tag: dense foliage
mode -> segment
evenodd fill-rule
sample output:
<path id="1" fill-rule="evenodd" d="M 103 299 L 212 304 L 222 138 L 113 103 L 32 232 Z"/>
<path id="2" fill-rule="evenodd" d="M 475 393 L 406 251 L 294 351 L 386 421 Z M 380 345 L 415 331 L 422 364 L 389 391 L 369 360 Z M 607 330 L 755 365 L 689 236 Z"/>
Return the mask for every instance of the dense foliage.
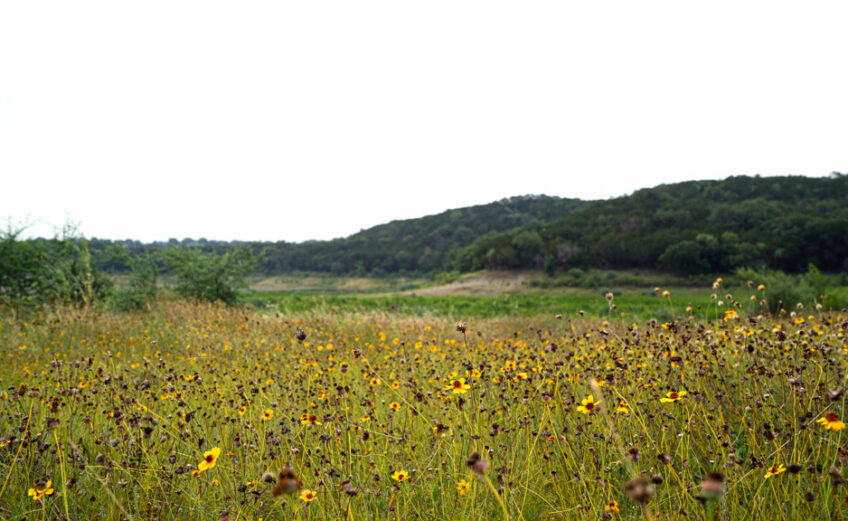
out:
<path id="1" fill-rule="evenodd" d="M 232 306 L 237 302 L 237 290 L 247 286 L 245 277 L 252 271 L 256 263 L 256 259 L 249 249 L 244 247 L 237 247 L 222 254 L 208 253 L 197 249 L 177 248 L 168 249 L 163 252 L 163 259 L 176 275 L 177 279 L 176 291 L 181 295 L 195 300 L 212 302 L 219 301 Z"/>
<path id="2" fill-rule="evenodd" d="M 220 301 L 229 305 L 237 304 L 238 290 L 247 287 L 246 278 L 261 258 L 246 246 L 236 246 L 221 253 L 193 248 L 175 247 L 132 255 L 125 248 L 113 247 L 94 258 L 89 249 L 89 241 L 79 236 L 66 234 L 50 239 L 20 240 L 21 229 L 10 229 L 0 234 L 0 311 L 8 309 L 31 311 L 41 307 L 71 305 L 84 307 L 108 300 L 113 307 L 119 310 L 141 309 L 156 299 L 158 291 L 157 283 L 160 273 L 164 272 L 175 281 L 174 289 L 180 296 L 199 301 Z M 117 288 L 102 266 L 111 263 L 129 267 L 128 284 Z"/>
<path id="3" fill-rule="evenodd" d="M 20 240 L 23 229 L 10 227 L 0 234 L 0 308 L 12 305 L 24 305 L 49 303 L 56 304 L 87 304 L 104 296 L 112 286 L 111 281 L 92 260 L 87 241 L 72 234 L 67 229 L 63 235 L 49 240 Z"/>
<path id="4" fill-rule="evenodd" d="M 328 241 L 311 241 L 297 244 L 288 242 L 252 243 L 184 239 L 146 245 L 136 241 L 92 240 L 92 247 L 100 253 L 106 270 L 121 271 L 128 269 L 126 262 L 109 254 L 116 244 L 126 247 L 133 256 L 180 246 L 222 253 L 238 245 L 249 245 L 255 253 L 264 252 L 264 257 L 256 268 L 263 273 L 272 274 L 297 271 L 355 274 L 425 273 L 442 270 L 453 264 L 456 253 L 482 236 L 494 233 L 552 222 L 587 204 L 585 201 L 545 196 L 523 196 L 505 199 L 488 204 L 446 211 L 439 214 L 415 219 L 394 221 L 365 230 L 345 238 Z"/>
<path id="5" fill-rule="evenodd" d="M 593 203 L 573 212 L 554 223 L 528 227 L 479 239 L 459 254 L 457 267 L 462 270 L 485 268 L 547 268 L 551 270 L 579 267 L 623 268 L 658 267 L 684 274 L 728 272 L 744 266 L 765 266 L 790 272 L 804 271 L 811 262 L 824 271 L 848 270 L 848 176 L 835 174 L 828 178 L 782 177 L 733 177 L 719 181 L 690 181 L 640 190 L 628 196 Z"/>
<path id="6" fill-rule="evenodd" d="M 157 276 L 177 280 L 180 293 L 201 300 L 222 300 L 231 304 L 248 271 L 269 275 L 301 271 L 353 275 L 428 275 L 491 269 L 543 269 L 549 274 L 540 284 L 595 287 L 620 284 L 624 281 L 592 280 L 600 270 L 658 269 L 698 284 L 704 273 L 731 273 L 746 267 L 802 274 L 812 265 L 825 272 L 848 271 L 848 180 L 848 176 L 836 173 L 827 178 L 785 177 L 733 177 L 719 181 L 695 181 L 659 186 L 614 199 L 592 202 L 544 196 L 515 197 L 484 205 L 446 211 L 437 215 L 387 223 L 341 239 L 300 243 L 234 242 L 185 239 L 149 244 L 134 241 L 86 240 L 74 235 L 51 239 L 20 240 L 18 231 L 9 230 L 0 237 L 0 302 L 64 302 L 85 303 L 109 293 L 110 281 L 104 274 L 127 273 L 131 284 L 111 292 L 118 309 L 142 308 L 155 297 Z"/>
<path id="7" fill-rule="evenodd" d="M 256 269 L 266 274 L 302 271 L 348 274 L 430 273 L 453 270 L 544 268 L 549 274 L 574 268 L 657 268 L 684 275 L 731 272 L 740 267 L 757 266 L 802 273 L 811 262 L 824 271 L 848 270 L 848 184 L 848 176 L 835 173 L 828 178 L 786 177 L 733 177 L 719 181 L 693 181 L 659 186 L 614 199 L 592 202 L 543 196 L 516 197 L 489 204 L 447 211 L 437 215 L 386 223 L 342 239 L 298 243 L 243 243 L 185 239 L 147 245 L 132 241 L 119 241 L 135 256 L 179 245 L 222 253 L 242 243 L 266 255 Z M 94 239 L 91 247 L 106 270 L 119 271 L 128 269 L 128 265 L 106 254 L 116 243 Z"/>

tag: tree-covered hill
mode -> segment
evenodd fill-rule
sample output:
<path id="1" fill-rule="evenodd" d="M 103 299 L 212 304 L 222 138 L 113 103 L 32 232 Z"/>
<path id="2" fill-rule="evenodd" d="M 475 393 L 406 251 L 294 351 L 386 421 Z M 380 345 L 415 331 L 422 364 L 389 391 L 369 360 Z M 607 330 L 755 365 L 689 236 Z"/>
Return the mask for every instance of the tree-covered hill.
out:
<path id="1" fill-rule="evenodd" d="M 428 274 L 437 271 L 471 271 L 479 269 L 545 269 L 550 272 L 575 268 L 654 268 L 687 275 L 714 272 L 729 272 L 741 266 L 763 266 L 791 272 L 805 271 L 810 262 L 825 271 L 848 270 L 848 176 L 836 173 L 826 178 L 786 177 L 732 177 L 717 181 L 689 181 L 639 190 L 629 195 L 603 201 L 585 201 L 546 196 L 513 197 L 488 204 L 457 209 L 415 219 L 392 221 L 341 239 L 300 243 L 276 242 L 229 242 L 187 239 L 151 244 L 118 240 L 130 257 L 181 246 L 222 253 L 242 244 L 264 254 L 257 268 L 265 275 L 301 271 L 341 274 Z M 93 239 L 89 247 L 100 268 L 113 272 L 127 269 L 127 258 L 108 254 L 116 242 Z"/>
<path id="2" fill-rule="evenodd" d="M 659 268 L 686 274 L 730 271 L 741 266 L 758 265 L 794 272 L 805 270 L 810 262 L 825 271 L 847 270 L 848 263 L 848 176 L 835 173 L 828 178 L 786 177 L 733 177 L 718 181 L 694 181 L 663 185 L 637 191 L 630 195 L 589 204 L 552 223 L 530 226 L 481 238 L 458 254 L 455 268 L 465 271 L 483 268 L 501 269 L 546 267 L 549 271 L 577 267 L 627 268 Z"/>
<path id="3" fill-rule="evenodd" d="M 303 271 L 357 274 L 427 273 L 453 266 L 457 253 L 477 240 L 490 234 L 551 223 L 590 203 L 585 201 L 540 195 L 528 195 L 509 198 L 487 204 L 456 209 L 420 218 L 394 221 L 367 229 L 348 237 L 329 241 L 244 243 L 185 239 L 181 241 L 173 239 L 166 243 L 144 244 L 134 241 L 114 241 L 92 239 L 90 247 L 100 261 L 101 267 L 108 271 L 121 271 L 127 269 L 127 263 L 121 256 L 109 255 L 109 251 L 117 244 L 124 246 L 132 256 L 179 246 L 193 247 L 211 251 L 223 252 L 238 244 L 249 244 L 256 252 L 265 251 L 258 269 L 267 274 L 276 274 L 294 271 Z"/>
<path id="4" fill-rule="evenodd" d="M 337 273 L 365 273 L 428 272 L 441 269 L 453 262 L 455 253 L 472 243 L 481 236 L 529 226 L 537 226 L 552 222 L 587 204 L 585 201 L 547 196 L 520 196 L 482 205 L 450 210 L 438 214 L 415 219 L 399 220 L 367 229 L 346 238 L 329 241 L 311 242 L 294 245 L 277 243 L 267 246 L 267 258 L 261 267 L 268 272 L 277 273 L 293 270 L 322 271 Z"/>

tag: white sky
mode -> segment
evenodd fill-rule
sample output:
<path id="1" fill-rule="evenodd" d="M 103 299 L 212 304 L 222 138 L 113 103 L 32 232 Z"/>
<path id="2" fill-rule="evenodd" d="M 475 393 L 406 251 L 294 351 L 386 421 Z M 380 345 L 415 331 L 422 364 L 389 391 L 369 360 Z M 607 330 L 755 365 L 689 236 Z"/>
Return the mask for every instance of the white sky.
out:
<path id="1" fill-rule="evenodd" d="M 743 174 L 823 176 L 834 170 L 848 172 L 848 2 L 647 2 L 364 1 L 249 2 L 181 1 L 34 1 L 0 2 L 0 218 L 31 219 L 58 225 L 71 218 L 87 236 L 149 240 L 180 238 L 295 240 L 343 236 L 392 219 L 415 217 L 519 194 L 536 193 L 585 198 L 606 198 L 665 182 Z"/>

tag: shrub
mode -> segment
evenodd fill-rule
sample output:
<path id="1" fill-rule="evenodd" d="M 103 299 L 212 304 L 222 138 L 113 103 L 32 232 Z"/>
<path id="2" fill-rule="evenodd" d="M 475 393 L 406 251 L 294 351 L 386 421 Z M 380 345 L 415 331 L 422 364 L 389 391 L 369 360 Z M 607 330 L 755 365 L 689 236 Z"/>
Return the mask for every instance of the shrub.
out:
<path id="1" fill-rule="evenodd" d="M 48 304 L 59 304 L 70 303 L 86 306 L 104 298 L 111 290 L 112 282 L 92 261 L 87 241 L 76 233 L 74 227 L 66 225 L 61 235 L 50 239 L 40 239 L 18 240 L 26 226 L 15 228 L 10 226 L 0 234 L 0 303 L 20 308 L 30 308 Z"/>
<path id="2" fill-rule="evenodd" d="M 164 263 L 173 270 L 177 279 L 176 292 L 182 296 L 200 301 L 220 301 L 228 305 L 237 305 L 237 290 L 247 287 L 245 277 L 254 267 L 259 260 L 247 247 L 238 247 L 222 254 L 202 251 L 196 248 L 173 248 L 162 251 Z"/>
<path id="3" fill-rule="evenodd" d="M 134 311 L 138 311 L 144 309 L 148 302 L 141 293 L 135 291 L 130 289 L 120 289 L 113 291 L 113 292 L 109 300 L 109 306 L 112 310 L 121 312 Z"/>
<path id="4" fill-rule="evenodd" d="M 575 279 L 580 279 L 584 276 L 585 272 L 584 270 L 580 268 L 576 267 L 572 268 L 567 271 L 567 275 Z"/>
<path id="5" fill-rule="evenodd" d="M 774 315 L 782 309 L 792 311 L 798 303 L 809 305 L 813 304 L 815 300 L 815 292 L 803 277 L 795 277 L 779 271 L 771 270 L 765 270 L 759 271 L 752 268 L 741 268 L 735 273 L 742 278 L 753 281 L 755 285 L 764 284 L 766 288 L 764 293 L 768 310 Z"/>
<path id="6" fill-rule="evenodd" d="M 848 307 L 848 290 L 845 288 L 838 288 L 824 295 L 821 302 L 823 309 L 827 311 L 834 311 L 843 309 Z"/>

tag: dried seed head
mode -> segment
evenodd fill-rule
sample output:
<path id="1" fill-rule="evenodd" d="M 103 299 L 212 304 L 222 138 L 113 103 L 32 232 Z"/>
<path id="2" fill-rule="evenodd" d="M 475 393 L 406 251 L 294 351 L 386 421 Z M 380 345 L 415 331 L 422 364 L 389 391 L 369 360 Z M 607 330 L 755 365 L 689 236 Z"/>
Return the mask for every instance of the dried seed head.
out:
<path id="1" fill-rule="evenodd" d="M 702 496 L 708 499 L 712 499 L 720 497 L 724 491 L 724 478 L 723 474 L 716 472 L 710 474 L 701 482 L 700 487 Z"/>
<path id="2" fill-rule="evenodd" d="M 489 465 L 488 461 L 483 460 L 478 452 L 473 452 L 470 456 L 466 462 L 466 465 L 471 468 L 474 473 L 478 474 L 482 474 L 488 469 Z"/>
<path id="3" fill-rule="evenodd" d="M 456 331 L 463 333 L 465 333 L 467 329 L 467 327 L 465 323 L 460 321 L 456 325 Z"/>
<path id="4" fill-rule="evenodd" d="M 831 466 L 829 469 L 828 474 L 831 479 L 832 486 L 838 486 L 838 485 L 846 483 L 846 479 L 842 475 L 841 470 L 835 466 Z"/>
<path id="5" fill-rule="evenodd" d="M 648 502 L 654 493 L 654 486 L 647 480 L 641 476 L 633 479 L 625 483 L 624 487 L 627 494 L 631 499 L 641 504 L 644 504 Z"/>
<path id="6" fill-rule="evenodd" d="M 272 490 L 272 496 L 277 497 L 285 493 L 293 493 L 301 488 L 301 482 L 294 472 L 289 464 L 286 464 L 281 471 L 277 483 Z"/>
<path id="7" fill-rule="evenodd" d="M 357 493 L 356 489 L 351 485 L 349 481 L 346 481 L 342 483 L 341 488 L 343 492 L 350 496 L 355 496 Z"/>

